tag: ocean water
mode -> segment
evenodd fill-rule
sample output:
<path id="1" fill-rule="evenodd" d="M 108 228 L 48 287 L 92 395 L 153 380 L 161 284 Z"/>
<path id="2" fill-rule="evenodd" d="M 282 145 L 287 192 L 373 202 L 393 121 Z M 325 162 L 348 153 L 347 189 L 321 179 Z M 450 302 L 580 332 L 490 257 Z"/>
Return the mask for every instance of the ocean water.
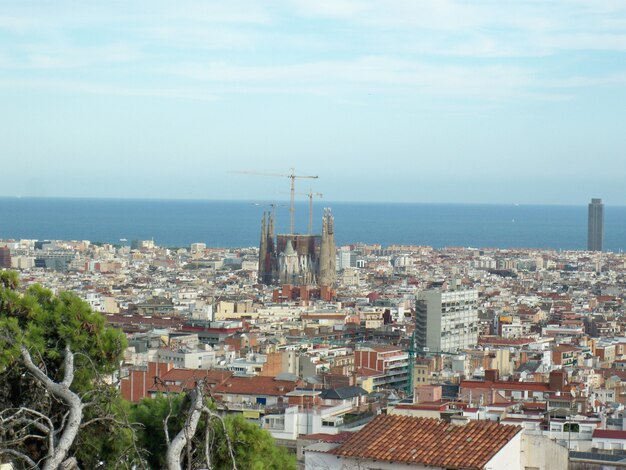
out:
<path id="1" fill-rule="evenodd" d="M 0 239 L 65 239 L 120 243 L 120 239 L 153 239 L 159 245 L 174 247 L 187 246 L 195 241 L 216 247 L 244 247 L 258 245 L 261 218 L 264 210 L 270 210 L 269 205 L 243 201 L 141 200 L 104 199 L 0 198 Z M 320 233 L 323 207 L 331 207 L 335 220 L 335 234 L 338 245 L 356 242 L 379 243 L 385 246 L 393 244 L 413 244 L 428 245 L 438 248 L 447 246 L 521 248 L 585 249 L 587 233 L 587 206 L 581 206 L 377 203 L 318 202 L 314 208 L 314 233 Z M 626 206 L 605 206 L 605 250 L 612 251 L 626 250 Z M 296 204 L 296 232 L 308 232 L 308 201 Z M 289 232 L 289 207 L 276 207 L 277 231 Z"/>

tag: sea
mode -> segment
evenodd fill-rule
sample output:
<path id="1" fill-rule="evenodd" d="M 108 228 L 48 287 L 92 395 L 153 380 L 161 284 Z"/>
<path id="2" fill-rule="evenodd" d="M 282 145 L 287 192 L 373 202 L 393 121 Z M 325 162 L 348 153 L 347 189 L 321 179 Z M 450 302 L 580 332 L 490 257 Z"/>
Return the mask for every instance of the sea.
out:
<path id="1" fill-rule="evenodd" d="M 191 243 L 204 242 L 207 246 L 230 248 L 258 246 L 261 220 L 264 211 L 275 210 L 278 233 L 289 233 L 289 210 L 287 203 L 271 209 L 269 202 L 245 201 L 29 198 L 0 198 L 0 239 L 79 240 L 118 244 L 129 243 L 133 240 L 153 239 L 157 245 L 172 247 L 188 247 Z M 454 246 L 481 248 L 534 248 L 564 250 L 585 250 L 587 234 L 587 206 L 495 204 L 368 203 L 316 201 L 313 212 L 313 233 L 321 233 L 321 222 L 324 208 L 330 208 L 334 217 L 336 243 L 340 245 L 362 242 L 387 246 L 395 244 L 426 245 L 438 248 Z M 626 247 L 626 206 L 605 206 L 605 251 L 621 252 Z M 308 233 L 309 201 L 295 203 L 295 232 Z"/>

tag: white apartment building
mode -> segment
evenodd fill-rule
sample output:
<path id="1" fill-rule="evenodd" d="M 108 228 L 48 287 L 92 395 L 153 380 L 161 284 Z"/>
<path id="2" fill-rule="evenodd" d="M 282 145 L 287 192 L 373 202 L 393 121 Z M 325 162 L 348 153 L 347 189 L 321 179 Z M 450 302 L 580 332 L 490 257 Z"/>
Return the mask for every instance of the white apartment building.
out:
<path id="1" fill-rule="evenodd" d="M 477 305 L 478 305 L 478 294 L 476 290 L 457 290 L 451 291 L 427 290 L 419 293 L 416 305 L 417 326 L 416 335 L 416 345 L 419 350 L 434 352 L 452 352 L 477 344 L 479 325 Z"/>

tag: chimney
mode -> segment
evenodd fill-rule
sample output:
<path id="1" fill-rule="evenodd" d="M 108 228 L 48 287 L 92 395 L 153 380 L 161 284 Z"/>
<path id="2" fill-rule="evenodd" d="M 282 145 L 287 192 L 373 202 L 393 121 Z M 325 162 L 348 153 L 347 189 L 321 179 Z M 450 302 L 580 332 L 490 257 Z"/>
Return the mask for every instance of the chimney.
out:
<path id="1" fill-rule="evenodd" d="M 459 426 L 464 426 L 469 423 L 470 419 L 468 417 L 460 415 L 454 415 L 450 417 L 450 422 L 452 425 Z"/>
<path id="2" fill-rule="evenodd" d="M 485 381 L 493 382 L 497 382 L 499 379 L 499 370 L 497 369 L 486 369 L 485 372 Z"/>

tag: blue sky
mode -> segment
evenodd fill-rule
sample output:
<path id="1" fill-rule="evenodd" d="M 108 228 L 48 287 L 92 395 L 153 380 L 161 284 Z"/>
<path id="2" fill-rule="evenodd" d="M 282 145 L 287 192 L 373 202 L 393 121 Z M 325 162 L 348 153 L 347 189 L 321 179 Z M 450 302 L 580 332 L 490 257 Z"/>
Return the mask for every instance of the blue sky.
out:
<path id="1" fill-rule="evenodd" d="M 469 1 L 425 0 L 133 1 L 84 2 L 59 0 L 3 2 L 0 12 L 0 163 L 2 196 L 121 197 L 271 200 L 282 197 L 275 192 L 288 190 L 288 179 L 240 175 L 237 170 L 287 173 L 292 166 L 300 173 L 320 175 L 312 188 L 329 200 L 379 201 L 585 204 L 592 197 L 602 197 L 607 204 L 626 205 L 626 0 Z M 307 182 L 298 185 L 303 192 L 312 186 Z"/>

